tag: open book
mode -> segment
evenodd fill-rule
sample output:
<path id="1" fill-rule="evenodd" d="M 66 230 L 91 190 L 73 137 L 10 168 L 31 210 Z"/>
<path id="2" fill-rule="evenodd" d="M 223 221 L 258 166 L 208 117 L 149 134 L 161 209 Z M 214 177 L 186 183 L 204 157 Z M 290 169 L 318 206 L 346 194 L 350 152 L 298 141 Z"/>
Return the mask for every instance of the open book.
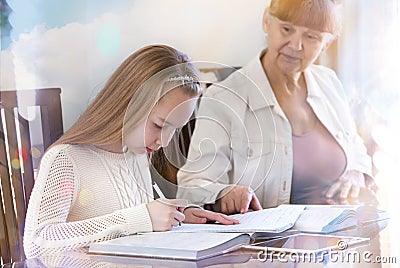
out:
<path id="1" fill-rule="evenodd" d="M 353 227 L 360 226 L 373 222 L 388 219 L 390 215 L 385 211 L 376 209 L 375 207 L 369 206 L 345 205 L 307 205 L 306 209 L 301 214 L 294 226 L 293 229 L 305 232 L 320 233 L 329 233 Z"/>
<path id="2" fill-rule="evenodd" d="M 90 258 L 96 262 L 107 263 L 113 263 L 112 267 L 163 267 L 186 268 L 202 268 L 212 266 L 220 265 L 224 264 L 224 267 L 233 267 L 234 264 L 239 264 L 248 262 L 251 258 L 251 254 L 244 254 L 241 252 L 233 252 L 225 254 L 199 260 L 185 260 L 177 259 L 155 258 L 131 257 L 118 256 L 106 255 L 91 255 Z M 226 264 L 232 264 L 229 266 Z"/>
<path id="3" fill-rule="evenodd" d="M 199 260 L 219 255 L 238 249 L 245 244 L 250 244 L 250 234 L 230 233 L 206 233 L 201 235 L 194 233 L 158 232 L 146 233 L 138 235 L 134 235 L 126 236 L 106 241 L 96 243 L 92 243 L 89 247 L 89 253 L 123 256 L 147 257 L 158 258 L 192 260 Z"/>
<path id="4" fill-rule="evenodd" d="M 276 233 L 285 231 L 293 226 L 306 206 L 302 205 L 280 205 L 278 207 L 249 212 L 244 214 L 240 214 L 230 215 L 230 217 L 238 220 L 240 224 L 233 225 L 211 224 L 182 224 L 182 226 L 174 227 L 172 232 L 238 232 L 242 233 L 265 232 L 274 232 Z"/>

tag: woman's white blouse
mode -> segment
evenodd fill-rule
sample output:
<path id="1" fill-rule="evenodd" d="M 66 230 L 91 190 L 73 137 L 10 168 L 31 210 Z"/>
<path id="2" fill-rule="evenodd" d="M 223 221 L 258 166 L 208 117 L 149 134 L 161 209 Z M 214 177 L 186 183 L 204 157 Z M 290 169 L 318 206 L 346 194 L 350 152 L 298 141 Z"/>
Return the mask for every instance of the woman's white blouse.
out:
<path id="1" fill-rule="evenodd" d="M 283 203 L 289 203 L 292 178 L 293 157 L 292 146 L 292 133 L 290 124 L 277 101 L 264 71 L 260 59 L 263 52 L 243 68 L 235 72 L 222 82 L 214 85 L 207 89 L 201 100 L 194 132 L 192 137 L 187 161 L 178 173 L 178 197 L 187 199 L 191 202 L 201 205 L 208 203 L 214 203 L 219 192 L 229 184 L 236 184 L 252 187 L 264 208 L 276 206 Z M 304 72 L 308 90 L 307 100 L 319 119 L 339 144 L 345 152 L 347 165 L 345 170 L 357 170 L 370 176 L 371 170 L 371 161 L 362 140 L 358 134 L 348 106 L 344 98 L 342 86 L 336 75 L 331 69 L 317 65 L 312 65 Z"/>

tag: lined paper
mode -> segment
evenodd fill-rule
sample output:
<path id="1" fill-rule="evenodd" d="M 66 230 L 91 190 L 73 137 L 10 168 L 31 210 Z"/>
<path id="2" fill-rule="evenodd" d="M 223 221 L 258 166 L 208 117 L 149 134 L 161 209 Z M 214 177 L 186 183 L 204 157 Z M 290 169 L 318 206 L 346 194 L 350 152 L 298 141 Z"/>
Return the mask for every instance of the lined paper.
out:
<path id="1" fill-rule="evenodd" d="M 172 229 L 173 232 L 247 232 L 245 233 L 254 232 L 282 232 L 292 227 L 306 206 L 302 205 L 280 205 L 279 207 L 250 212 L 243 214 L 230 215 L 230 217 L 238 220 L 241 224 L 233 225 L 211 224 L 183 224 Z"/>

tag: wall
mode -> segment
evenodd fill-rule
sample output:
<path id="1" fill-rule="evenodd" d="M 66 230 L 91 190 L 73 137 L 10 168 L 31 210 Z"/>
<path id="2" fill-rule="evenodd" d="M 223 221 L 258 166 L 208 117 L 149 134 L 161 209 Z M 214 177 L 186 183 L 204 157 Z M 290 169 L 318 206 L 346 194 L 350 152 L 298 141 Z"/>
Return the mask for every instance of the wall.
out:
<path id="1" fill-rule="evenodd" d="M 262 13 L 269 0 L 201 0 L 151 0 L 131 1 L 127 8 L 114 12 L 108 12 L 92 18 L 93 5 L 85 5 L 86 0 L 75 10 L 57 13 L 91 17 L 83 24 L 80 19 L 74 17 L 76 21 L 69 22 L 64 25 L 50 28 L 46 23 L 39 24 L 29 31 L 18 35 L 18 39 L 6 50 L 1 51 L 1 89 L 21 89 L 45 87 L 61 87 L 64 124 L 65 129 L 69 128 L 119 63 L 134 50 L 151 43 L 166 43 L 186 52 L 193 60 L 212 61 L 235 66 L 241 66 L 254 56 L 265 43 L 265 36 L 261 28 Z M 34 5 L 28 10 L 44 17 L 57 10 L 51 8 L 36 10 Z M 14 6 L 16 15 L 23 11 Z M 113 5 L 111 0 L 109 5 Z"/>

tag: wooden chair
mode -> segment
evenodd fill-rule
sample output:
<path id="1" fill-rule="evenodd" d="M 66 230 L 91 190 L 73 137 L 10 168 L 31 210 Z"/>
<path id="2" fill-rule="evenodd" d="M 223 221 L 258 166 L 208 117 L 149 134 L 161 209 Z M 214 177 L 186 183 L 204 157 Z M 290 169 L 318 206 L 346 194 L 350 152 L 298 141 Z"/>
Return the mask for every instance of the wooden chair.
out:
<path id="1" fill-rule="evenodd" d="M 1 117 L 0 124 L 0 174 L 1 180 L 0 217 L 0 242 L 1 264 L 25 260 L 23 248 L 23 236 L 26 211 L 29 199 L 34 183 L 34 166 L 40 158 L 43 151 L 45 150 L 63 134 L 62 114 L 60 98 L 61 88 L 43 88 L 45 89 L 6 91 L 0 91 L 0 98 Z M 38 129 L 32 127 L 34 121 L 41 127 L 42 144 L 38 148 L 32 144 L 33 132 Z M 39 113 L 38 120 L 27 119 L 27 115 L 36 114 L 35 111 Z"/>

